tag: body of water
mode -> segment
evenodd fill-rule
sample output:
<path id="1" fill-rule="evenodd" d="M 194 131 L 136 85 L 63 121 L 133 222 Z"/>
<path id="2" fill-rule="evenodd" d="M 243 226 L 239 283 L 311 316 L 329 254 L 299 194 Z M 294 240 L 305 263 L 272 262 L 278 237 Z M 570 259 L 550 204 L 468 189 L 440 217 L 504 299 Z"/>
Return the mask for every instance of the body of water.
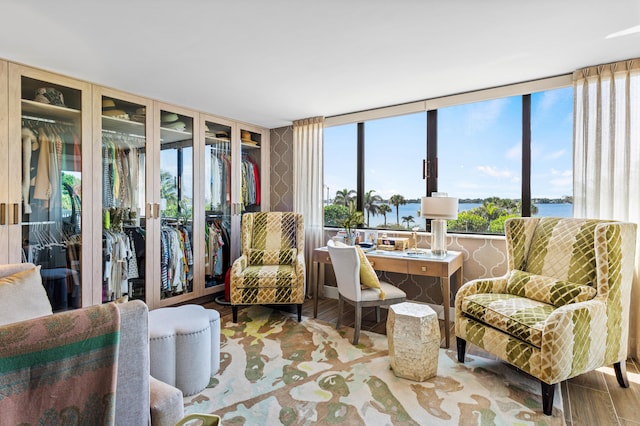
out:
<path id="1" fill-rule="evenodd" d="M 573 204 L 534 204 L 538 208 L 538 212 L 535 217 L 573 217 Z M 402 217 L 411 215 L 414 219 L 414 223 L 410 226 L 419 226 L 424 229 L 426 220 L 420 217 L 420 203 L 411 203 L 399 206 L 399 215 L 401 225 L 402 223 Z M 384 216 L 380 215 L 374 216 L 370 214 L 369 226 L 374 227 L 384 224 Z M 478 203 L 459 203 L 459 211 L 465 211 L 482 205 Z M 393 211 L 387 214 L 387 225 L 396 224 L 396 210 L 394 206 L 391 206 Z"/>

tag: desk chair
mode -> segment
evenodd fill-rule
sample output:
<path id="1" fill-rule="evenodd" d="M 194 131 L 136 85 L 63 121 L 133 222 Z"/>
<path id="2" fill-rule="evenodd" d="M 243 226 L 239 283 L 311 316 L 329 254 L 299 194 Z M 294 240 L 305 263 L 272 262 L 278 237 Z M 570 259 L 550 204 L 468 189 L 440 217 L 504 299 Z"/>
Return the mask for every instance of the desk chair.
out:
<path id="1" fill-rule="evenodd" d="M 359 247 L 355 246 L 349 246 L 329 240 L 327 245 L 336 278 L 339 295 L 339 310 L 336 328 L 340 326 L 345 301 L 355 307 L 355 322 L 353 344 L 357 346 L 361 327 L 362 307 L 376 307 L 376 321 L 380 322 L 380 306 L 387 306 L 406 301 L 406 293 L 393 285 L 386 282 L 379 281 L 375 272 Z"/>

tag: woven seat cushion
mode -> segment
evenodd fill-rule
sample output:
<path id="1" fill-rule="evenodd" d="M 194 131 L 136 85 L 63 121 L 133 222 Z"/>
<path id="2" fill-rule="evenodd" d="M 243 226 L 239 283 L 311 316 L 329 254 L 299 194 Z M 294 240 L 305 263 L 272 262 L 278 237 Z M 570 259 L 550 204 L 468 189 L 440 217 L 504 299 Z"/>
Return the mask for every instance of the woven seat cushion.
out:
<path id="1" fill-rule="evenodd" d="M 462 301 L 462 312 L 468 316 L 533 345 L 539 348 L 541 344 L 543 327 L 546 320 L 557 307 L 534 300 L 510 294 L 479 293 L 467 296 Z"/>
<path id="2" fill-rule="evenodd" d="M 262 265 L 260 266 L 248 266 L 243 272 L 243 276 L 241 284 L 238 285 L 239 288 L 256 287 L 290 287 L 294 284 L 296 271 L 295 268 L 290 265 Z"/>

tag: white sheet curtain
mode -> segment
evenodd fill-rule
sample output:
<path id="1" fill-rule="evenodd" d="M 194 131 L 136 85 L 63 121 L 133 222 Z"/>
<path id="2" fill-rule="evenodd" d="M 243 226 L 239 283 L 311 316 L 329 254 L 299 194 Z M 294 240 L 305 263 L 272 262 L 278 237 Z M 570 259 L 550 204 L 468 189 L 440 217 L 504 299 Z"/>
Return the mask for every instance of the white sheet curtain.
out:
<path id="1" fill-rule="evenodd" d="M 615 63 L 595 66 L 579 70 L 574 73 L 574 126 L 574 216 L 578 217 L 622 220 L 640 224 L 640 58 Z M 639 234 L 636 252 L 635 270 L 630 307 L 629 356 L 640 360 L 640 285 L 638 281 L 640 238 Z"/>
<path id="2" fill-rule="evenodd" d="M 311 293 L 309 284 L 313 282 L 315 272 L 312 267 L 312 254 L 314 249 L 324 245 L 323 236 L 323 151 L 323 139 L 324 117 L 314 117 L 293 122 L 293 152 L 294 174 L 294 211 L 304 215 L 305 227 L 305 255 L 307 275 L 307 295 Z"/>

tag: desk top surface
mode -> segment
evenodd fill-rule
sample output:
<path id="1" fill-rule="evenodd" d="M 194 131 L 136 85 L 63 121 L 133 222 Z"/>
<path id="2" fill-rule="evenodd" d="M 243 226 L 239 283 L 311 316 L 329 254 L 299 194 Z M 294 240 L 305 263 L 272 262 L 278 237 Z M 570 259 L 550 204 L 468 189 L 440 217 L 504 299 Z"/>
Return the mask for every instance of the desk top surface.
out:
<path id="1" fill-rule="evenodd" d="M 411 260 L 438 261 L 445 262 L 450 262 L 461 256 L 463 253 L 456 251 L 447 251 L 446 256 L 437 256 L 432 254 L 431 250 L 425 249 L 419 249 L 415 253 L 413 249 L 403 250 L 380 250 L 374 249 L 368 251 L 364 249 L 366 257 L 376 257 L 397 258 Z M 328 250 L 326 246 L 314 249 L 319 253 L 328 252 Z"/>

